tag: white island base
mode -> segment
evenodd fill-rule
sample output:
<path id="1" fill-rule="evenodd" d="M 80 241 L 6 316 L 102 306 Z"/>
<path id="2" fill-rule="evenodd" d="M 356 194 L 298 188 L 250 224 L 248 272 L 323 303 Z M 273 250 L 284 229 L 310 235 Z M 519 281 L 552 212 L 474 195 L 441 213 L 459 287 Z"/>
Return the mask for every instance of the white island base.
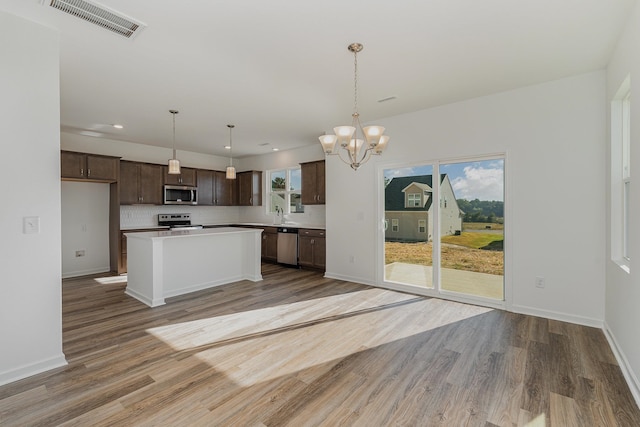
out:
<path id="1" fill-rule="evenodd" d="M 127 233 L 127 285 L 125 293 L 152 307 L 165 304 L 166 298 L 242 280 L 261 281 L 261 229 L 226 227 L 210 229 Z"/>

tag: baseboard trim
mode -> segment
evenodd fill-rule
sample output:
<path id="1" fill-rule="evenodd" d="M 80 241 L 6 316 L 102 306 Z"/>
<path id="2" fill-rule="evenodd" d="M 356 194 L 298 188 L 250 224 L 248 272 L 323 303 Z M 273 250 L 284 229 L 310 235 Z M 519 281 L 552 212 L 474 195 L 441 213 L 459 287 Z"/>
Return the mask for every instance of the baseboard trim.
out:
<path id="1" fill-rule="evenodd" d="M 345 281 L 372 286 L 376 286 L 374 282 L 357 277 L 350 276 L 331 273 L 332 272 L 325 272 L 325 273 L 324 277 L 327 278 Z"/>
<path id="2" fill-rule="evenodd" d="M 13 382 L 57 368 L 64 366 L 68 364 L 63 353 L 59 355 L 42 361 L 19 367 L 6 372 L 0 373 L 0 386 Z"/>
<path id="3" fill-rule="evenodd" d="M 89 275 L 104 273 L 111 271 L 110 267 L 106 267 L 96 268 L 92 269 L 76 271 L 67 272 L 62 274 L 62 279 L 72 278 L 84 276 Z"/>
<path id="4" fill-rule="evenodd" d="M 603 330 L 620 368 L 633 396 L 639 408 L 640 408 L 640 382 L 631 367 L 624 353 L 618 343 L 613 332 L 605 320 Z"/>
<path id="5" fill-rule="evenodd" d="M 506 309 L 515 313 L 516 313 L 529 315 L 576 324 L 586 326 L 602 329 L 603 325 L 603 320 L 557 312 L 549 310 L 544 310 L 526 306 L 516 305 L 512 305 Z"/>

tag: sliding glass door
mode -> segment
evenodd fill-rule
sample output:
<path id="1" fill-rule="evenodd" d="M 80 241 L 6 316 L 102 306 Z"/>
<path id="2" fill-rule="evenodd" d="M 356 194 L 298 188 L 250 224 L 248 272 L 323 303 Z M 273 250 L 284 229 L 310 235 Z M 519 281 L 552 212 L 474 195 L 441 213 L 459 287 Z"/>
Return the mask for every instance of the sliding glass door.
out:
<path id="1" fill-rule="evenodd" d="M 440 290 L 498 300 L 504 299 L 504 174 L 504 159 L 489 160 L 439 164 L 442 177 L 440 189 L 440 277 Z"/>
<path id="2" fill-rule="evenodd" d="M 384 216 L 384 250 L 385 264 L 384 277 L 385 281 L 393 282 L 417 286 L 425 288 L 433 288 L 433 235 L 432 231 L 433 219 L 433 197 L 432 182 L 433 168 L 431 164 L 407 168 L 385 169 L 384 174 L 385 193 Z"/>
<path id="3" fill-rule="evenodd" d="M 496 157 L 457 162 L 435 162 L 431 164 L 383 169 L 384 184 L 384 281 L 428 289 L 441 293 L 448 293 L 500 301 L 504 299 L 504 158 Z"/>

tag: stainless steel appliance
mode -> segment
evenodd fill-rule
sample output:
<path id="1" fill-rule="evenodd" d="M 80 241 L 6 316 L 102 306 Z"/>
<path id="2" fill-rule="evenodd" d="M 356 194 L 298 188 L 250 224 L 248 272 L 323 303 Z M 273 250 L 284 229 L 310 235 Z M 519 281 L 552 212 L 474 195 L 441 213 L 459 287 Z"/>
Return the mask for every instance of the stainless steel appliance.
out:
<path id="1" fill-rule="evenodd" d="M 201 225 L 195 225 L 191 223 L 191 217 L 189 213 L 183 213 L 179 214 L 158 214 L 158 226 L 168 226 L 172 229 L 188 230 L 197 229 L 201 229 L 204 227 Z"/>
<path id="2" fill-rule="evenodd" d="M 294 266 L 298 266 L 298 228 L 280 227 L 276 230 L 278 231 L 277 246 L 277 262 L 280 263 Z"/>
<path id="3" fill-rule="evenodd" d="M 164 188 L 164 204 L 180 204 L 197 205 L 197 198 L 198 194 L 197 187 L 187 186 L 165 185 Z"/>

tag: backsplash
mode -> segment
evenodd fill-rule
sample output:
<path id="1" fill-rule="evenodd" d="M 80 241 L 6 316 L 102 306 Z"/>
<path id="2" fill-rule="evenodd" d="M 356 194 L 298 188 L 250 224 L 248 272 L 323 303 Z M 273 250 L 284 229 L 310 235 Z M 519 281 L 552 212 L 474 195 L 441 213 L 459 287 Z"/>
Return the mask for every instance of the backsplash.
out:
<path id="1" fill-rule="evenodd" d="M 249 223 L 266 223 L 271 224 L 278 221 L 273 214 L 266 214 L 264 206 L 254 207 L 240 207 L 234 206 L 226 207 L 178 205 L 165 206 L 145 205 L 120 206 L 120 225 L 121 229 L 140 227 L 150 227 L 157 226 L 157 214 L 190 213 L 192 224 L 206 225 L 244 222 Z M 325 205 L 310 205 L 305 207 L 305 212 L 288 215 L 284 216 L 286 220 L 300 224 L 311 226 L 325 226 Z"/>
<path id="2" fill-rule="evenodd" d="M 140 205 L 120 206 L 120 228 L 148 227 L 157 226 L 157 214 L 186 213 L 191 213 L 191 222 L 194 224 L 212 224 L 231 223 L 239 221 L 239 212 L 240 208 L 235 206 L 225 207 L 201 206 L 180 205 L 164 206 Z"/>

